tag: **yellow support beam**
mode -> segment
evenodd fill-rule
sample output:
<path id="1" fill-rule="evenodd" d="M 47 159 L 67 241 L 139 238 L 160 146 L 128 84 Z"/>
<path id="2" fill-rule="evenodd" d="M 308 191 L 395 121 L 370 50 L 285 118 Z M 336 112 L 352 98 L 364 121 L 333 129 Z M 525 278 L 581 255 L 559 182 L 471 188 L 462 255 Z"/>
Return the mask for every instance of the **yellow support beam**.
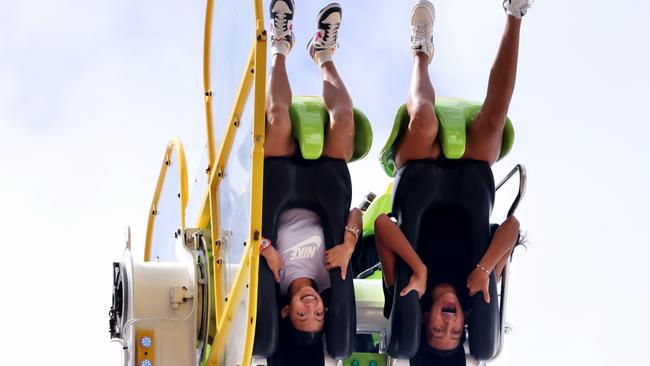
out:
<path id="1" fill-rule="evenodd" d="M 223 177 L 237 130 L 240 124 L 240 119 L 245 107 L 251 89 L 253 78 L 253 67 L 255 52 L 255 48 L 252 46 L 246 67 L 243 72 L 237 94 L 236 100 L 230 113 L 223 138 L 218 153 L 218 157 L 211 169 L 208 187 L 209 193 L 208 200 L 210 215 L 211 233 L 214 262 L 213 272 L 215 297 L 215 306 L 218 316 L 223 311 L 224 293 L 224 283 L 225 284 L 223 271 L 224 267 L 221 234 L 219 196 L 219 186 Z M 217 324 L 217 332 L 220 331 Z"/>
<path id="2" fill-rule="evenodd" d="M 245 344 L 242 361 L 242 365 L 250 365 L 254 343 L 256 324 L 258 283 L 259 255 L 259 246 L 262 234 L 262 215 L 263 193 L 265 125 L 265 97 L 267 38 L 267 34 L 264 28 L 263 15 L 261 1 L 257 0 L 255 6 L 256 20 L 256 33 L 255 74 L 253 123 L 253 158 L 251 183 L 252 187 L 251 204 L 250 212 L 251 216 L 250 248 L 251 262 L 249 285 L 248 318 Z"/>
<path id="3" fill-rule="evenodd" d="M 218 324 L 219 330 L 212 345 L 210 354 L 207 362 L 207 366 L 215 366 L 223 356 L 226 350 L 226 345 L 230 329 L 237 309 L 251 269 L 251 263 L 250 259 L 251 247 L 248 247 L 243 254 L 242 259 L 240 264 L 240 268 L 235 277 L 234 282 L 228 294 L 228 299 L 224 308 L 223 312 L 219 318 Z"/>
<path id="4" fill-rule="evenodd" d="M 219 150 L 215 152 L 214 145 L 210 64 L 213 0 L 207 0 L 206 21 L 204 39 L 204 82 L 209 166 L 206 172 L 209 176 L 208 187 L 202 201 L 197 227 L 206 227 L 210 224 L 214 259 L 213 274 L 216 305 L 217 333 L 206 365 L 213 366 L 223 357 L 231 326 L 246 286 L 248 286 L 248 306 L 246 335 L 241 365 L 249 365 L 251 361 L 255 330 L 257 307 L 257 282 L 259 262 L 259 244 L 261 237 L 263 173 L 264 155 L 266 47 L 267 35 L 264 29 L 264 18 L 261 0 L 253 0 L 255 13 L 256 38 L 250 51 L 247 64 L 242 76 L 234 104 L 228 118 L 224 135 Z M 254 95 L 253 128 L 253 154 L 251 181 L 251 198 L 249 244 L 242 256 L 240 267 L 224 303 L 225 268 L 223 261 L 223 252 L 220 237 L 219 187 L 224 174 L 241 117 L 254 82 L 255 88 Z"/>
<path id="5" fill-rule="evenodd" d="M 179 181 L 180 197 L 180 229 L 185 229 L 185 212 L 188 201 L 187 170 L 185 155 L 183 146 L 180 140 L 174 138 L 167 143 L 163 160 L 151 205 L 149 211 L 145 240 L 144 257 L 144 261 L 150 261 L 152 241 L 156 218 L 158 213 L 158 206 L 166 178 L 168 168 L 172 160 L 172 155 L 176 153 L 176 160 L 178 167 L 180 182 Z"/>
<path id="6" fill-rule="evenodd" d="M 207 139 L 208 161 L 208 167 L 211 167 L 216 158 L 215 151 L 214 133 L 213 124 L 212 94 L 211 85 L 211 59 L 213 12 L 214 12 L 214 0 L 207 0 L 204 33 L 203 58 L 203 80 L 204 86 L 205 108 L 206 117 Z"/>

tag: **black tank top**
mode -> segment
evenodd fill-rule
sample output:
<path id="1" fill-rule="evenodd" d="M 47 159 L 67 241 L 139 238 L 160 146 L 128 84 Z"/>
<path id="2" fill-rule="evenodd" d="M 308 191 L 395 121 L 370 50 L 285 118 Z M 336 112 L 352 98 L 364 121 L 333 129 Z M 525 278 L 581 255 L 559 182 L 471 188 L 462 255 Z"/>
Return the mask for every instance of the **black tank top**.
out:
<path id="1" fill-rule="evenodd" d="M 452 207 L 444 210 L 440 210 L 427 214 L 425 221 L 428 225 L 422 225 L 434 229 L 424 230 L 421 233 L 423 240 L 418 249 L 418 254 L 423 262 L 427 267 L 427 291 L 420 301 L 423 313 L 428 311 L 432 304 L 432 291 L 437 285 L 446 283 L 453 286 L 464 310 L 467 310 L 468 291 L 466 287 L 467 279 L 472 269 L 469 258 L 468 243 L 469 238 L 465 238 L 464 231 L 459 222 L 462 222 Z"/>

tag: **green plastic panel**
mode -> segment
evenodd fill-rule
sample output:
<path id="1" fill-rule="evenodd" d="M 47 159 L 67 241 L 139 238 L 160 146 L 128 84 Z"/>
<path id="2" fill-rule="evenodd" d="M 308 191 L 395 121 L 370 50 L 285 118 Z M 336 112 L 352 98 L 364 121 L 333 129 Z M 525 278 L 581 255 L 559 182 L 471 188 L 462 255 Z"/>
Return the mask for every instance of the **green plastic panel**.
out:
<path id="1" fill-rule="evenodd" d="M 308 160 L 314 160 L 321 157 L 323 149 L 325 134 L 325 127 L 329 122 L 329 115 L 324 105 L 322 98 L 318 97 L 300 96 L 294 98 L 289 111 L 293 127 L 292 131 L 294 137 L 298 142 L 302 157 Z M 351 161 L 359 160 L 367 155 L 371 147 L 373 139 L 372 129 L 369 121 L 365 114 L 356 108 L 354 108 L 355 134 L 355 145 L 353 155 Z"/>
<path id="2" fill-rule="evenodd" d="M 465 151 L 466 143 L 466 129 L 473 121 L 479 112 L 482 105 L 480 103 L 456 98 L 446 98 L 440 97 L 436 99 L 435 112 L 440 124 L 439 131 L 439 138 L 441 142 L 444 155 L 449 159 L 458 159 L 462 157 Z M 392 130 L 387 141 L 380 154 L 380 161 L 386 173 L 390 176 L 394 176 L 397 171 L 394 160 L 396 151 L 402 135 L 408 126 L 410 120 L 407 112 L 406 103 L 398 109 Z M 506 117 L 503 139 L 499 160 L 507 155 L 512 148 L 515 136 L 513 126 L 510 119 Z"/>
<path id="3" fill-rule="evenodd" d="M 392 195 L 390 189 L 388 192 L 381 196 L 375 199 L 363 215 L 363 238 L 374 234 L 374 223 L 376 219 L 380 214 L 385 213 L 387 214 L 391 212 L 392 208 Z"/>
<path id="4" fill-rule="evenodd" d="M 386 361 L 387 362 L 385 354 L 371 353 L 353 353 L 349 358 L 343 361 L 343 366 L 387 366 Z"/>
<path id="5" fill-rule="evenodd" d="M 359 302 L 369 302 L 384 303 L 384 292 L 383 294 L 381 271 L 374 272 L 379 274 L 378 278 L 355 279 L 354 284 L 355 300 Z"/>

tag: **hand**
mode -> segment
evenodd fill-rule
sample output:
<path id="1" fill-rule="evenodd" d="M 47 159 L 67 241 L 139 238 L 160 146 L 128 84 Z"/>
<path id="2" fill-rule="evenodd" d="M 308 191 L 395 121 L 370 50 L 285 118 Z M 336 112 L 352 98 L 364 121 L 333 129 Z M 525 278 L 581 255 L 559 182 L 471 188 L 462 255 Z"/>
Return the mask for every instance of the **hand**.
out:
<path id="1" fill-rule="evenodd" d="M 467 287 L 469 290 L 469 295 L 472 296 L 479 292 L 483 292 L 484 301 L 487 303 L 490 303 L 489 287 L 489 276 L 486 272 L 479 268 L 475 268 L 471 273 L 467 281 Z"/>
<path id="2" fill-rule="evenodd" d="M 277 250 L 273 247 L 269 246 L 260 253 L 266 259 L 267 263 L 271 270 L 274 276 L 276 282 L 280 283 L 280 273 L 282 270 L 284 265 L 281 257 Z"/>
<path id="3" fill-rule="evenodd" d="M 410 291 L 415 290 L 418 294 L 418 298 L 421 298 L 424 294 L 426 290 L 427 271 L 425 266 L 424 269 L 415 272 L 411 277 L 409 282 L 406 287 L 404 287 L 400 293 L 400 296 L 406 296 Z"/>
<path id="4" fill-rule="evenodd" d="M 326 251 L 325 252 L 324 256 L 326 268 L 329 270 L 337 267 L 341 267 L 341 276 L 344 281 L 346 277 L 347 268 L 350 259 L 354 250 L 354 243 L 342 243 Z"/>

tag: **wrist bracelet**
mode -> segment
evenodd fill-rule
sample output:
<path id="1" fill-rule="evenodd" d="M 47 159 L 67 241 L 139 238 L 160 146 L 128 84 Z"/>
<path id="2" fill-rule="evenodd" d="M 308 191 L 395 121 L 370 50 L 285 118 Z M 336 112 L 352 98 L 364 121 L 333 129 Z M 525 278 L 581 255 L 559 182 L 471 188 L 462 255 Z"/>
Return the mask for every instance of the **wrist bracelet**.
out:
<path id="1" fill-rule="evenodd" d="M 356 241 L 358 241 L 359 237 L 359 234 L 360 230 L 355 226 L 351 228 L 347 226 L 345 226 L 345 231 L 349 232 L 354 235 Z"/>
<path id="2" fill-rule="evenodd" d="M 480 264 L 477 264 L 476 267 L 477 268 L 481 269 L 483 271 L 489 275 L 490 275 L 491 271 L 489 271 L 484 267 Z"/>
<path id="3" fill-rule="evenodd" d="M 267 238 L 262 238 L 260 242 L 259 249 L 260 254 L 264 249 L 268 248 L 271 244 L 270 240 L 266 239 Z"/>

